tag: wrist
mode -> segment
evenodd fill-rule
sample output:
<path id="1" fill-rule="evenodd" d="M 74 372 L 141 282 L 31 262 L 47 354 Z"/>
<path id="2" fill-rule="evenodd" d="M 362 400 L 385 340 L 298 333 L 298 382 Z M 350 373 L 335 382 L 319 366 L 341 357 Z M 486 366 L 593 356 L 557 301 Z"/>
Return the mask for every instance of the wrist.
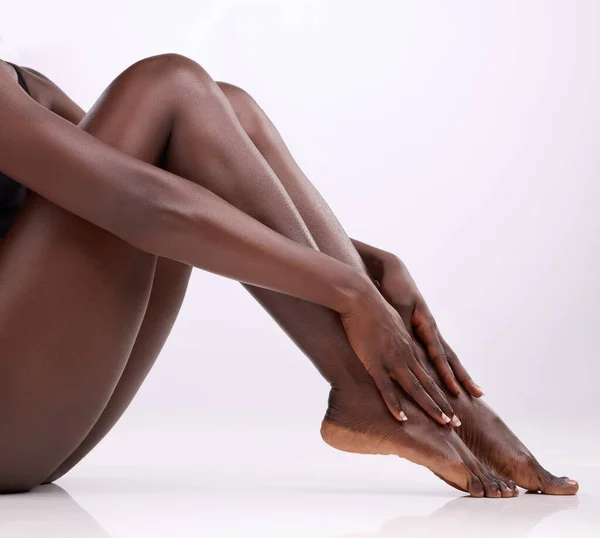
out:
<path id="1" fill-rule="evenodd" d="M 369 302 L 373 295 L 378 295 L 377 289 L 368 275 L 352 269 L 345 278 L 336 282 L 335 287 L 337 302 L 335 309 L 339 314 L 348 314 L 361 309 L 361 306 Z"/>

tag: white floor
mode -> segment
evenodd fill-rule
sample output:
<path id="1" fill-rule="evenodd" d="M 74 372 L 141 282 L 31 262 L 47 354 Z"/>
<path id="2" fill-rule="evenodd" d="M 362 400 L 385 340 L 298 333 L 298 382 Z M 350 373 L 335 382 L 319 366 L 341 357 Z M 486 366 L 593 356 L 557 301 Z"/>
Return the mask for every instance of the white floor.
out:
<path id="1" fill-rule="evenodd" d="M 567 461 L 563 445 L 544 454 L 548 467 L 581 480 L 580 494 L 572 498 L 524 494 L 515 499 L 471 499 L 443 484 L 426 470 L 394 457 L 376 457 L 342 454 L 321 444 L 313 424 L 285 426 L 269 420 L 263 424 L 216 425 L 192 428 L 190 424 L 144 424 L 134 429 L 131 423 L 118 427 L 87 460 L 55 485 L 43 486 L 27 494 L 0 497 L 0 535 L 12 538 L 39 537 L 185 538 L 190 537 L 364 538 L 475 537 L 600 537 L 600 498 L 596 485 L 600 479 L 600 467 L 592 458 L 596 451 L 588 445 L 578 452 L 578 461 Z"/>

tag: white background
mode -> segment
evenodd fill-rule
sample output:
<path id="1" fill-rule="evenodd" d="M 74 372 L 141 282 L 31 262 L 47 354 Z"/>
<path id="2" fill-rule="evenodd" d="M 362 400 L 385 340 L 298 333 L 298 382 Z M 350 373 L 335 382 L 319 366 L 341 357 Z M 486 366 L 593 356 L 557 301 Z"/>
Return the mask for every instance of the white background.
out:
<path id="1" fill-rule="evenodd" d="M 175 51 L 199 61 L 215 79 L 235 83 L 250 92 L 274 121 L 299 163 L 333 208 L 351 236 L 395 252 L 406 262 L 445 335 L 487 394 L 487 400 L 551 469 L 582 481 L 579 512 L 591 515 L 593 480 L 586 475 L 597 471 L 600 430 L 598 415 L 600 268 L 599 168 L 598 131 L 600 124 L 600 3 L 593 0 L 381 1 L 251 0 L 191 1 L 107 0 L 100 2 L 30 0 L 1 5 L 0 57 L 45 73 L 87 110 L 116 74 L 144 56 Z M 181 525 L 178 536 L 197 536 L 194 525 L 213 536 L 269 535 L 336 536 L 356 532 L 376 532 L 386 520 L 416 514 L 406 507 L 420 495 L 429 502 L 425 514 L 457 495 L 426 472 L 394 459 L 352 456 L 331 451 L 317 436 L 328 390 L 320 375 L 238 283 L 196 270 L 175 328 L 157 364 L 124 418 L 98 448 L 59 484 L 80 496 L 111 536 L 147 536 L 158 527 L 154 514 L 131 508 L 149 475 L 161 477 L 145 494 L 163 507 L 165 490 L 178 499 L 224 491 L 223 502 L 202 513 L 172 508 L 161 516 L 168 524 Z M 226 492 L 243 484 L 276 484 L 293 497 L 275 496 L 294 517 L 281 517 L 282 527 L 259 526 L 272 515 L 269 505 L 255 507 L 246 534 L 231 527 L 207 524 L 226 505 L 237 516 L 248 499 L 234 501 Z M 324 499 L 294 498 L 298 482 L 314 490 L 320 487 L 375 494 L 364 501 L 350 495 L 331 501 L 330 506 L 363 506 L 365 518 L 342 509 L 321 515 Z M 128 493 L 130 519 L 108 516 L 117 491 Z M 517 536 L 538 535 L 533 532 L 498 527 Z M 393 508 L 380 517 L 376 511 L 383 501 Z M 184 489 L 168 490 L 177 476 Z"/>

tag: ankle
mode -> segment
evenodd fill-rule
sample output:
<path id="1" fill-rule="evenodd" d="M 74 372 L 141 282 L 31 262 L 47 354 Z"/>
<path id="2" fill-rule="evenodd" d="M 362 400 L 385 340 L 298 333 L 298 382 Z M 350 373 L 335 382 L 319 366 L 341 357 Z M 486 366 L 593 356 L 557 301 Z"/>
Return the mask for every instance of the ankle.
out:
<path id="1" fill-rule="evenodd" d="M 345 393 L 352 393 L 367 392 L 375 387 L 374 383 L 372 378 L 358 358 L 353 354 L 348 357 L 338 357 L 334 363 L 328 365 L 328 375 L 324 376 L 332 387 Z"/>
<path id="2" fill-rule="evenodd" d="M 324 421 L 340 423 L 368 421 L 374 420 L 378 417 L 389 414 L 379 392 L 372 381 L 364 381 L 360 382 L 346 380 L 344 383 L 337 384 L 333 384 L 329 394 L 327 410 L 325 414 Z"/>

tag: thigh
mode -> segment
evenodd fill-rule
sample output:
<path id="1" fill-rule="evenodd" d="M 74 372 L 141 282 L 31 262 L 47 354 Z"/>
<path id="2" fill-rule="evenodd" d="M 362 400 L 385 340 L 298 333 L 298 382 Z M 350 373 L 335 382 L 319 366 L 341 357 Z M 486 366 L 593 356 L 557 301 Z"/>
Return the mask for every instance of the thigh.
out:
<path id="1" fill-rule="evenodd" d="M 52 482 L 60 478 L 82 460 L 110 431 L 130 405 L 157 359 L 173 327 L 185 295 L 192 267 L 160 256 L 157 260 L 152 290 L 142 324 L 124 370 L 106 406 L 91 430 L 85 438 L 66 460 L 45 479 L 44 483 Z"/>
<path id="2" fill-rule="evenodd" d="M 31 191 L 22 209 L 0 246 L 0 439 L 0 491 L 24 491 L 40 483 L 80 443 L 104 408 L 120 376 L 139 329 L 148 301 L 157 257 L 138 250 L 111 234 L 67 212 Z"/>
<path id="3" fill-rule="evenodd" d="M 0 491 L 23 491 L 41 483 L 80 445 L 103 412 L 126 366 L 147 308 L 158 258 L 135 248 L 119 238 L 72 214 L 30 191 L 24 206 L 0 246 L 0 438 Z M 157 85 L 152 83 L 155 76 L 161 74 L 155 62 L 143 62 L 132 66 L 116 78 L 79 125 L 101 140 L 148 162 L 156 163 L 164 152 L 169 136 L 169 111 L 167 106 L 157 106 Z"/>

